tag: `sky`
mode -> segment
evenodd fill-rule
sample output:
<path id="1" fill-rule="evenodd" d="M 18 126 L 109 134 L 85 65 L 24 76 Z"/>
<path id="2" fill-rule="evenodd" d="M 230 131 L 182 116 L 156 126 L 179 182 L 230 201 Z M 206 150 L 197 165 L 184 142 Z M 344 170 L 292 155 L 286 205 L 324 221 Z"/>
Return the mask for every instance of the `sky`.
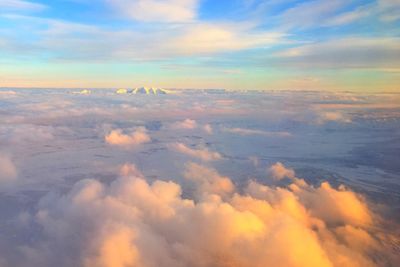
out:
<path id="1" fill-rule="evenodd" d="M 394 0 L 320 0 L 308 1 L 286 0 L 83 0 L 0 0 L 0 87 L 107 88 L 149 86 L 171 88 L 208 88 L 276 90 L 316 90 L 366 92 L 400 92 L 400 0 Z"/>

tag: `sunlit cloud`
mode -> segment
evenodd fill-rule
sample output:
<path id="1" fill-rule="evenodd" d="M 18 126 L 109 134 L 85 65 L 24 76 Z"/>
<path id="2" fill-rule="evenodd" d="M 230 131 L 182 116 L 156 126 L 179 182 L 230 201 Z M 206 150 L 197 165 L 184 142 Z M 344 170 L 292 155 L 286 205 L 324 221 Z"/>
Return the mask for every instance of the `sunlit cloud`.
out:
<path id="1" fill-rule="evenodd" d="M 185 119 L 185 120 L 172 123 L 170 126 L 171 129 L 180 130 L 195 130 L 195 129 L 204 131 L 205 132 L 208 134 L 212 134 L 213 133 L 213 129 L 211 125 L 209 124 L 205 124 L 203 125 L 199 123 L 195 120 L 189 119 Z"/>
<path id="2" fill-rule="evenodd" d="M 180 153 L 188 155 L 195 158 L 198 158 L 204 161 L 211 161 L 223 159 L 220 153 L 212 151 L 206 148 L 198 148 L 200 149 L 191 148 L 182 143 L 176 143 L 174 144 L 170 144 L 169 146 L 171 149 Z"/>
<path id="3" fill-rule="evenodd" d="M 347 116 L 340 112 L 330 111 L 332 112 L 327 111 L 329 112 L 322 112 L 318 114 L 317 120 L 316 122 L 320 124 L 322 124 L 328 122 L 350 123 L 352 122 L 351 118 Z"/>
<path id="4" fill-rule="evenodd" d="M 194 129 L 198 127 L 198 125 L 196 121 L 191 119 L 184 119 L 186 120 L 176 122 L 171 125 L 171 128 L 178 129 Z"/>
<path id="5" fill-rule="evenodd" d="M 151 183 L 134 175 L 119 178 L 109 185 L 93 180 L 86 180 L 76 183 L 70 191 L 62 195 L 50 194 L 43 198 L 34 220 L 44 230 L 44 235 L 34 247 L 25 247 L 22 251 L 23 258 L 18 259 L 34 265 L 49 266 L 56 261 L 59 265 L 120 267 L 129 265 L 152 266 L 224 266 L 228 264 L 236 266 L 265 266 L 278 264 L 285 266 L 371 266 L 395 263 L 396 256 L 386 248 L 387 236 L 374 237 L 370 234 L 375 230 L 374 214 L 363 199 L 355 193 L 342 187 L 334 189 L 327 182 L 316 188 L 306 183 L 289 185 L 286 189 L 250 182 L 244 194 L 237 191 L 228 177 L 223 177 L 214 170 L 192 163 L 186 166 L 185 176 L 196 185 L 198 197 L 183 199 L 181 186 L 177 183 L 157 180 Z"/>
<path id="6" fill-rule="evenodd" d="M 283 163 L 278 162 L 273 165 L 269 167 L 268 172 L 270 176 L 274 179 L 279 180 L 283 180 L 281 179 L 286 178 L 295 179 L 296 178 L 294 170 L 286 167 L 282 164 Z"/>
<path id="7" fill-rule="evenodd" d="M 105 140 L 108 144 L 125 148 L 129 148 L 134 147 L 138 145 L 150 142 L 151 140 L 150 136 L 147 133 L 146 129 L 143 127 L 139 127 L 131 133 L 126 134 L 120 129 L 113 130 L 108 134 L 105 136 Z"/>
<path id="8" fill-rule="evenodd" d="M 197 16 L 197 9 L 199 4 L 199 0 L 168 0 L 164 1 L 150 0 L 107 0 L 105 1 L 115 8 L 122 15 L 135 20 L 149 22 L 185 22 L 194 20 Z"/>

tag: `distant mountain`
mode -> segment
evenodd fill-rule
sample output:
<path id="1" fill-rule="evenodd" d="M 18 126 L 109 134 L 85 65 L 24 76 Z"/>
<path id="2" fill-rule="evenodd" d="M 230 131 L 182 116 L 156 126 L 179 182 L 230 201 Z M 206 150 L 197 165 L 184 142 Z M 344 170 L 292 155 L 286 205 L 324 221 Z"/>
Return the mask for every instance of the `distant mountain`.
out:
<path id="1" fill-rule="evenodd" d="M 130 90 L 124 89 L 120 89 L 116 90 L 116 93 L 119 94 L 137 94 L 156 95 L 161 94 L 165 95 L 166 94 L 171 94 L 175 92 L 170 90 L 160 88 L 156 88 L 152 87 L 151 88 L 147 87 L 139 87 L 141 88 L 137 88 Z"/>

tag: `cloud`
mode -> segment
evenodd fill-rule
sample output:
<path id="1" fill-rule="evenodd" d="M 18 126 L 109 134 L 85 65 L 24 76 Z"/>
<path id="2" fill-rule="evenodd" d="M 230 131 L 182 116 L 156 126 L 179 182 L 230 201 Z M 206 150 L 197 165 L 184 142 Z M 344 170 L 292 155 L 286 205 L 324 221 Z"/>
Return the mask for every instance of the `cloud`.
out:
<path id="1" fill-rule="evenodd" d="M 260 31 L 252 25 L 232 22 L 228 23 L 217 23 L 198 22 L 178 24 L 173 27 L 165 27 L 159 24 L 153 25 L 150 31 L 143 28 L 133 29 L 120 29 L 112 30 L 98 26 L 76 23 L 60 20 L 17 15 L 5 15 L 4 18 L 11 23 L 29 23 L 31 34 L 36 37 L 34 42 L 31 38 L 20 40 L 14 31 L 9 33 L 6 38 L 4 50 L 7 54 L 20 57 L 40 56 L 43 51 L 52 51 L 52 59 L 79 62 L 83 61 L 122 62 L 138 62 L 192 57 L 246 50 L 256 48 L 265 48 L 284 41 L 286 34 L 279 32 Z M 15 41 L 19 46 L 14 45 Z M 45 25 L 46 30 L 42 30 Z"/>
<path id="2" fill-rule="evenodd" d="M 66 131 L 66 129 L 61 129 L 55 128 L 51 126 L 46 126 L 30 124 L 15 124 L 11 126 L 9 125 L 0 126 L 0 140 L 8 143 L 19 144 L 23 142 L 28 143 L 37 142 L 41 142 L 50 141 L 54 139 L 54 135 L 59 132 Z"/>
<path id="3" fill-rule="evenodd" d="M 211 125 L 209 124 L 205 124 L 203 127 L 204 131 L 209 134 L 212 134 L 213 133 L 213 129 Z"/>
<path id="4" fill-rule="evenodd" d="M 107 0 L 108 3 L 124 16 L 136 20 L 146 22 L 184 22 L 193 21 L 197 16 L 197 9 L 199 4 L 199 0 L 165 0 L 161 1 L 157 0 Z"/>
<path id="5" fill-rule="evenodd" d="M 0 97 L 5 97 L 14 96 L 18 95 L 18 93 L 12 90 L 1 90 L 0 93 Z"/>
<path id="6" fill-rule="evenodd" d="M 171 128 L 178 129 L 194 129 L 198 127 L 197 122 L 195 120 L 189 119 L 185 119 L 185 120 L 173 123 L 171 126 Z"/>
<path id="7" fill-rule="evenodd" d="M 120 168 L 120 175 L 123 177 L 135 176 L 136 177 L 143 177 L 143 174 L 137 169 L 136 165 L 127 163 L 125 164 L 123 164 Z"/>
<path id="8" fill-rule="evenodd" d="M 194 182 L 195 186 L 196 193 L 198 198 L 201 198 L 209 194 L 214 194 L 225 197 L 234 192 L 235 188 L 234 184 L 232 182 L 228 177 L 220 175 L 215 169 L 191 162 L 185 165 L 184 177 L 190 181 Z"/>
<path id="9" fill-rule="evenodd" d="M 218 53 L 223 53 L 231 51 L 237 51 L 255 48 L 263 48 L 283 42 L 286 34 L 279 32 L 266 32 L 252 30 L 252 27 L 233 23 L 228 24 L 199 23 L 183 27 L 180 35 L 166 43 L 166 48 L 170 51 L 176 51 L 175 53 L 186 55 L 204 55 Z"/>
<path id="10" fill-rule="evenodd" d="M 212 134 L 213 133 L 213 129 L 211 125 L 209 124 L 200 125 L 197 121 L 190 119 L 184 119 L 186 120 L 176 122 L 171 124 L 170 127 L 172 129 L 178 129 L 189 130 L 200 129 L 204 131 L 208 134 Z"/>
<path id="11" fill-rule="evenodd" d="M 294 183 L 285 188 L 268 186 L 252 181 L 243 191 L 235 188 L 229 178 L 220 175 L 214 170 L 198 164 L 188 163 L 184 176 L 195 184 L 201 197 L 182 198 L 182 188 L 178 183 L 156 180 L 151 183 L 136 175 L 120 177 L 108 185 L 94 180 L 83 180 L 76 183 L 71 190 L 63 194 L 50 193 L 41 200 L 34 219 L 41 232 L 33 245 L 21 248 L 21 255 L 14 266 L 90 266 L 113 267 L 136 266 L 190 266 L 194 267 L 217 266 L 288 266 L 292 267 L 309 266 L 376 266 L 395 265 L 399 256 L 387 247 L 388 235 L 374 232 L 379 226 L 379 222 L 363 198 L 344 187 L 335 190 L 325 182 L 318 187 Z"/>
<path id="12" fill-rule="evenodd" d="M 385 68 L 400 68 L 400 38 L 381 38 L 342 38 L 309 44 L 288 49 L 277 53 L 275 56 L 279 58 L 280 64 L 286 64 L 296 66 L 313 67 L 338 68 L 342 67 L 349 68 L 372 68 L 376 69 Z"/>
<path id="13" fill-rule="evenodd" d="M 48 7 L 45 5 L 27 1 L 17 0 L 0 0 L 0 8 L 2 9 L 0 12 L 4 10 L 21 11 L 40 11 Z"/>
<path id="14" fill-rule="evenodd" d="M 237 127 L 238 128 L 224 128 L 223 130 L 227 132 L 233 133 L 241 135 L 258 135 L 271 137 L 274 136 L 284 137 L 288 137 L 292 136 L 291 133 L 287 132 L 278 132 L 266 131 L 254 129 L 241 128 Z"/>
<path id="15" fill-rule="evenodd" d="M 315 0 L 311 1 L 300 2 L 292 7 L 284 11 L 280 16 L 280 20 L 283 27 L 288 28 L 307 28 L 311 27 L 320 26 L 322 22 L 335 15 L 339 9 L 346 5 L 346 1 L 340 0 L 333 0 L 329 1 L 321 0 Z"/>
<path id="16" fill-rule="evenodd" d="M 380 10 L 380 19 L 386 22 L 392 22 L 396 21 L 400 19 L 400 2 L 396 0 L 378 0 L 377 2 L 378 4 L 377 9 Z"/>
<path id="17" fill-rule="evenodd" d="M 222 159 L 222 156 L 217 152 L 215 152 L 211 151 L 206 148 L 198 149 L 193 149 L 189 147 L 182 143 L 176 143 L 170 145 L 170 148 L 178 152 L 188 155 L 192 157 L 198 158 L 204 161 L 213 161 Z"/>
<path id="18" fill-rule="evenodd" d="M 140 127 L 136 129 L 136 130 L 129 134 L 124 134 L 122 130 L 120 129 L 112 130 L 109 134 L 105 136 L 105 140 L 108 144 L 121 147 L 128 148 L 136 146 L 142 144 L 150 142 L 151 140 L 150 136 L 147 134 L 147 130 L 143 127 Z"/>
<path id="19" fill-rule="evenodd" d="M 0 154 L 0 188 L 4 186 L 8 186 L 16 182 L 17 178 L 17 169 L 14 164 L 10 157 L 1 153 Z"/>
<path id="20" fill-rule="evenodd" d="M 273 179 L 280 180 L 284 178 L 288 178 L 293 179 L 295 178 L 295 173 L 293 169 L 286 168 L 282 163 L 278 162 L 277 162 L 268 169 L 268 171 L 270 175 Z"/>
<path id="21" fill-rule="evenodd" d="M 352 23 L 369 16 L 372 12 L 372 9 L 376 7 L 369 5 L 364 5 L 366 6 L 361 6 L 357 8 L 354 10 L 347 12 L 338 14 L 338 15 L 333 17 L 326 22 L 327 27 L 328 26 L 336 26 L 348 24 Z"/>
<path id="22" fill-rule="evenodd" d="M 317 114 L 318 118 L 317 116 L 316 122 L 319 124 L 323 124 L 327 122 L 333 122 L 346 123 L 350 123 L 353 121 L 349 117 L 338 111 L 329 111 L 327 112 L 321 112 Z"/>

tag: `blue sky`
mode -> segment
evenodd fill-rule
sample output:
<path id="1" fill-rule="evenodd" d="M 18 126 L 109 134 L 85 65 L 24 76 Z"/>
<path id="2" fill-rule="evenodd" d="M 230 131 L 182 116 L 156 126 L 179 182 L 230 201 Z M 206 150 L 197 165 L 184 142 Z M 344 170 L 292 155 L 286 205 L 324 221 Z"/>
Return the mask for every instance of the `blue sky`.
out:
<path id="1" fill-rule="evenodd" d="M 356 1 L 334 0 L 297 1 L 293 0 L 113 0 L 66 0 L 40 1 L 0 0 L 0 86 L 33 87 L 134 87 L 143 85 L 173 88 L 270 89 L 356 91 L 360 92 L 379 91 L 400 91 L 400 0 Z"/>

